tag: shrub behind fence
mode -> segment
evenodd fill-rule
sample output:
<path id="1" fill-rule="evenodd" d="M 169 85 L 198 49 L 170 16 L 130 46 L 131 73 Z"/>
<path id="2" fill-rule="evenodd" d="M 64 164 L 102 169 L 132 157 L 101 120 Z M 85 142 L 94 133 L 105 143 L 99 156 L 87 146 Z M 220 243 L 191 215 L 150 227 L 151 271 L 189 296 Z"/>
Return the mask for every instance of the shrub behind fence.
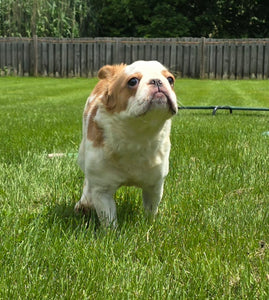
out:
<path id="1" fill-rule="evenodd" d="M 238 39 L 233 40 L 197 38 L 163 38 L 155 39 L 133 38 L 85 38 L 71 39 L 39 38 L 35 36 L 31 38 L 0 38 L 0 64 L 1 76 L 10 75 L 20 76 L 87 77 L 96 76 L 99 68 L 105 64 L 130 63 L 136 60 L 158 60 L 166 66 L 180 78 L 239 79 L 247 79 L 251 78 L 264 79 L 269 79 L 269 39 Z"/>

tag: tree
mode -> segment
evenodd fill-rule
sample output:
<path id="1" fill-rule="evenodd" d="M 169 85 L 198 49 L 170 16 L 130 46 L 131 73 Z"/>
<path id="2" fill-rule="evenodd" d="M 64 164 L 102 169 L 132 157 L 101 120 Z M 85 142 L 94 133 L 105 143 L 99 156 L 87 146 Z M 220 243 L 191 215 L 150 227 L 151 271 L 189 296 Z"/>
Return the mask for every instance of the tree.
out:
<path id="1" fill-rule="evenodd" d="M 182 14 L 182 8 L 185 1 L 159 1 L 150 0 L 146 2 L 147 4 L 143 11 L 144 11 L 142 22 L 137 23 L 137 32 L 138 36 L 157 37 L 169 37 L 188 36 L 190 33 L 190 26 L 191 24 L 187 17 Z M 134 16 L 138 21 L 140 13 L 138 9 L 134 7 L 136 5 L 131 2 L 131 6 L 133 6 L 133 12 L 137 12 Z"/>
<path id="2" fill-rule="evenodd" d="M 122 36 L 145 37 L 173 37 L 185 35 L 189 35 L 190 22 L 180 11 L 180 3 L 184 3 L 186 0 L 176 1 L 170 1 L 150 0 L 146 1 L 142 0 L 133 1 L 129 0 L 102 0 L 102 5 L 99 6 L 99 21 L 98 36 Z"/>
<path id="3" fill-rule="evenodd" d="M 30 37 L 35 34 L 39 36 L 64 37 L 108 36 L 159 37 L 176 37 L 189 36 L 198 37 L 202 36 L 220 38 L 261 37 L 269 37 L 269 6 L 266 0 L 177 0 L 74 0 L 0 0 L 0 36 L 23 36 Z"/>
<path id="4" fill-rule="evenodd" d="M 230 1 L 222 0 L 217 1 L 218 5 L 218 15 L 220 19 L 218 26 L 218 37 L 234 37 L 232 38 L 241 37 L 263 37 L 268 36 L 269 32 L 268 16 L 269 12 L 268 4 L 266 4 L 264 0 L 234 0 Z"/>

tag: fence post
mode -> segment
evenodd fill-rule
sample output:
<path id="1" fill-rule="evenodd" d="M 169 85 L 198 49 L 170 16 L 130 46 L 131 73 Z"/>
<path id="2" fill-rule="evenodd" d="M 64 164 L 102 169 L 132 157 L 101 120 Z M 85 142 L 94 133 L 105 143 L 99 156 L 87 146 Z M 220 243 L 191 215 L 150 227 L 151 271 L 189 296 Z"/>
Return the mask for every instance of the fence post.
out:
<path id="1" fill-rule="evenodd" d="M 205 75 L 205 37 L 203 37 L 201 38 L 200 47 L 200 79 L 204 79 Z"/>
<path id="2" fill-rule="evenodd" d="M 36 35 L 34 35 L 33 38 L 34 49 L 33 58 L 34 72 L 34 76 L 38 76 L 38 36 Z"/>

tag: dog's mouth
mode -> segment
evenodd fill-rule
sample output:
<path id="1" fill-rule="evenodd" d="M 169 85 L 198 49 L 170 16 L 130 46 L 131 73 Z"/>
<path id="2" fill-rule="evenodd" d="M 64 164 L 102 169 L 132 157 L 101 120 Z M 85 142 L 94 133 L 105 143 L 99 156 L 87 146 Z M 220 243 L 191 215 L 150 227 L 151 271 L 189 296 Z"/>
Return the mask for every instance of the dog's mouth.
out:
<path id="1" fill-rule="evenodd" d="M 171 98 L 166 92 L 162 91 L 158 91 L 153 94 L 151 99 L 149 103 L 149 110 L 154 109 L 168 109 L 173 115 L 177 113 L 177 108 L 173 102 Z"/>

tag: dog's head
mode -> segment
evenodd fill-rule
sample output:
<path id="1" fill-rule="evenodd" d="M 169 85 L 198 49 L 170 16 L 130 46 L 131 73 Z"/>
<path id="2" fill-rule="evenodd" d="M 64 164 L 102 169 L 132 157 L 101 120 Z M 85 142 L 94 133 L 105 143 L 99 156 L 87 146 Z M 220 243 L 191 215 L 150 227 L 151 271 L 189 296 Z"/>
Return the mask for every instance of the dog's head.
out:
<path id="1" fill-rule="evenodd" d="M 160 111 L 167 119 L 177 113 L 177 101 L 174 89 L 175 78 L 163 65 L 156 61 L 137 61 L 130 65 L 115 65 L 113 66 L 107 65 L 101 68 L 98 74 L 100 80 L 100 88 L 105 89 L 105 91 L 102 95 L 102 102 L 108 112 L 115 113 L 125 112 L 125 115 L 132 117 L 136 117 L 144 115 L 152 111 Z"/>

